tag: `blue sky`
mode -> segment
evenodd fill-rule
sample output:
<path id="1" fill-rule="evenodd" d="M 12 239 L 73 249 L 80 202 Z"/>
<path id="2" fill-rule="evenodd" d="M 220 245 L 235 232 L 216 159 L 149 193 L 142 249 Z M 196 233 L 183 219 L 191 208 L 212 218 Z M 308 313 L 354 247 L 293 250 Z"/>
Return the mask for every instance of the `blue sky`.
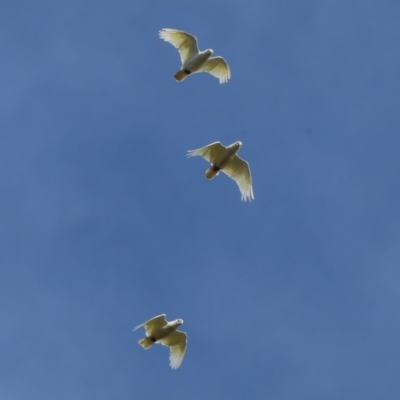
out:
<path id="1" fill-rule="evenodd" d="M 4 2 L 0 19 L 1 122 L 0 273 L 1 334 L 0 389 L 1 399 L 153 399 L 160 395 L 167 399 L 399 399 L 400 313 L 400 185 L 400 116 L 400 3 L 396 1 L 128 1 L 36 1 Z M 181 65 L 175 48 L 158 38 L 160 28 L 183 29 L 197 36 L 201 49 L 212 48 L 229 62 L 233 78 L 223 86 L 209 74 L 197 74 L 178 84 L 172 77 Z M 218 140 L 227 145 L 239 140 L 244 143 L 239 155 L 250 163 L 256 201 L 243 204 L 236 183 L 221 174 L 210 182 L 203 177 L 208 164 L 200 158 L 186 159 L 185 152 Z M 137 343 L 144 331 L 131 332 L 134 326 L 162 312 L 170 319 L 183 318 L 189 346 L 181 367 L 175 372 L 168 367 L 168 349 L 158 345 L 145 352 Z"/>

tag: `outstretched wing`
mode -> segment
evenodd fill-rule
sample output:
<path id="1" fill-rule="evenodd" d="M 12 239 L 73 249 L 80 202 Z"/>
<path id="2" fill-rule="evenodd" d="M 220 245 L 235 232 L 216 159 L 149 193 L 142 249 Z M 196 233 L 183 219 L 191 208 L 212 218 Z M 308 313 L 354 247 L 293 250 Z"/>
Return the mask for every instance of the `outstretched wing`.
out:
<path id="1" fill-rule="evenodd" d="M 235 180 L 238 185 L 242 195 L 241 199 L 244 201 L 248 200 L 250 201 L 254 198 L 250 168 L 248 163 L 236 155 L 236 156 L 221 170 L 231 178 Z"/>
<path id="2" fill-rule="evenodd" d="M 164 345 L 170 347 L 170 365 L 172 369 L 177 369 L 181 364 L 184 357 L 186 351 L 187 341 L 187 337 L 186 333 L 179 331 L 173 331 L 169 336 L 159 341 Z"/>
<path id="3" fill-rule="evenodd" d="M 139 328 L 143 326 L 145 329 L 147 337 L 148 336 L 150 336 L 158 331 L 164 326 L 168 323 L 165 317 L 167 315 L 163 314 L 155 317 L 135 327 L 133 330 L 134 331 Z"/>
<path id="4" fill-rule="evenodd" d="M 217 78 L 218 78 L 220 83 L 226 83 L 230 79 L 231 75 L 230 69 L 227 63 L 224 58 L 220 57 L 212 57 L 207 60 L 198 72 L 208 72 Z"/>
<path id="5" fill-rule="evenodd" d="M 197 156 L 201 156 L 211 163 L 211 165 L 215 163 L 220 154 L 226 150 L 226 147 L 224 146 L 219 142 L 214 142 L 204 147 L 194 150 L 189 150 L 187 155 L 188 157 Z"/>
<path id="6" fill-rule="evenodd" d="M 182 63 L 183 65 L 190 60 L 199 53 L 198 45 L 196 37 L 186 32 L 178 30 L 165 28 L 160 31 L 159 34 L 160 38 L 172 44 L 179 51 Z"/>

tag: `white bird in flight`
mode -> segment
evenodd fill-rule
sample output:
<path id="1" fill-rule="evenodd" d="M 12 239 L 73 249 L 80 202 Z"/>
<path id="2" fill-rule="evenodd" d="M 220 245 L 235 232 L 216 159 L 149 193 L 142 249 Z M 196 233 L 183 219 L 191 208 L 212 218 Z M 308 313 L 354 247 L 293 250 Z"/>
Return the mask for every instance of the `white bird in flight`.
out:
<path id="1" fill-rule="evenodd" d="M 226 61 L 221 57 L 211 57 L 213 50 L 209 49 L 200 52 L 198 46 L 197 38 L 189 33 L 179 30 L 165 28 L 159 31 L 159 37 L 171 44 L 179 50 L 182 63 L 182 67 L 174 76 L 177 81 L 182 81 L 190 74 L 198 72 L 208 72 L 217 78 L 218 78 L 220 83 L 225 83 L 230 79 L 231 75 L 229 67 Z"/>
<path id="2" fill-rule="evenodd" d="M 226 147 L 219 142 L 215 142 L 198 149 L 188 151 L 187 157 L 197 156 L 201 156 L 212 164 L 211 166 L 205 173 L 206 178 L 211 179 L 218 175 L 220 170 L 238 183 L 241 194 L 242 201 L 254 199 L 250 169 L 249 164 L 238 156 L 237 153 L 242 145 L 241 141 L 238 141 Z"/>
<path id="3" fill-rule="evenodd" d="M 186 351 L 187 339 L 186 333 L 177 330 L 178 327 L 183 324 L 183 320 L 179 319 L 169 322 L 165 319 L 166 314 L 161 314 L 139 325 L 133 329 L 134 331 L 140 327 L 144 327 L 147 336 L 138 342 L 144 349 L 148 349 L 155 343 L 159 343 L 170 347 L 170 365 L 172 369 L 177 369 L 181 364 Z"/>

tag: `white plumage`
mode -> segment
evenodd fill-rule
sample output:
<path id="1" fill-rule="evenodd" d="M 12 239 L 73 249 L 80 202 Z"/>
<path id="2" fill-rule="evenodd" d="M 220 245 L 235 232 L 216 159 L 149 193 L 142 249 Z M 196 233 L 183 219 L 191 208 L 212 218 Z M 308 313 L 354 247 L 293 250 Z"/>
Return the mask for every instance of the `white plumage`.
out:
<path id="1" fill-rule="evenodd" d="M 238 184 L 241 194 L 241 199 L 244 201 L 248 200 L 251 201 L 254 197 L 252 185 L 252 181 L 249 164 L 238 156 L 237 153 L 242 145 L 243 144 L 239 141 L 226 147 L 219 142 L 215 142 L 198 149 L 188 151 L 188 157 L 197 156 L 201 156 L 211 163 L 211 167 L 206 171 L 205 176 L 209 179 L 214 178 L 221 171 L 228 175 L 231 178 Z"/>
<path id="2" fill-rule="evenodd" d="M 177 330 L 178 327 L 183 324 L 183 320 L 179 319 L 169 322 L 165 318 L 166 314 L 161 314 L 141 324 L 134 328 L 135 330 L 143 326 L 147 336 L 138 342 L 143 348 L 148 349 L 155 343 L 159 343 L 170 347 L 170 365 L 172 369 L 177 369 L 181 364 L 186 351 L 187 337 L 186 333 Z"/>
<path id="3" fill-rule="evenodd" d="M 172 44 L 179 51 L 182 63 L 182 67 L 174 76 L 177 81 L 182 81 L 190 74 L 198 72 L 208 72 L 219 79 L 219 83 L 225 83 L 230 79 L 231 75 L 230 69 L 226 61 L 221 57 L 210 57 L 213 53 L 213 49 L 208 49 L 200 53 L 196 37 L 186 32 L 179 30 L 164 28 L 159 33 L 160 38 Z"/>

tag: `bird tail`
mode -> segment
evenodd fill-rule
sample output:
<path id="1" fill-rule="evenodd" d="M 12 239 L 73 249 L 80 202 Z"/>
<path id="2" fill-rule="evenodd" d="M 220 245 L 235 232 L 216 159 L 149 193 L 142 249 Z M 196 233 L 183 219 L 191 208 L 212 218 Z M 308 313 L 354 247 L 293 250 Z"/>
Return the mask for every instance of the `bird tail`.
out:
<path id="1" fill-rule="evenodd" d="M 145 349 L 147 349 L 151 347 L 155 342 L 156 341 L 153 341 L 151 337 L 147 337 L 138 341 L 139 344 Z"/>
<path id="2" fill-rule="evenodd" d="M 174 78 L 179 82 L 185 79 L 190 73 L 190 71 L 188 74 L 188 71 L 184 69 L 179 71 L 174 75 Z"/>
<path id="3" fill-rule="evenodd" d="M 211 179 L 213 179 L 217 174 L 218 176 L 219 170 L 215 166 L 211 166 L 205 173 L 206 178 Z"/>

